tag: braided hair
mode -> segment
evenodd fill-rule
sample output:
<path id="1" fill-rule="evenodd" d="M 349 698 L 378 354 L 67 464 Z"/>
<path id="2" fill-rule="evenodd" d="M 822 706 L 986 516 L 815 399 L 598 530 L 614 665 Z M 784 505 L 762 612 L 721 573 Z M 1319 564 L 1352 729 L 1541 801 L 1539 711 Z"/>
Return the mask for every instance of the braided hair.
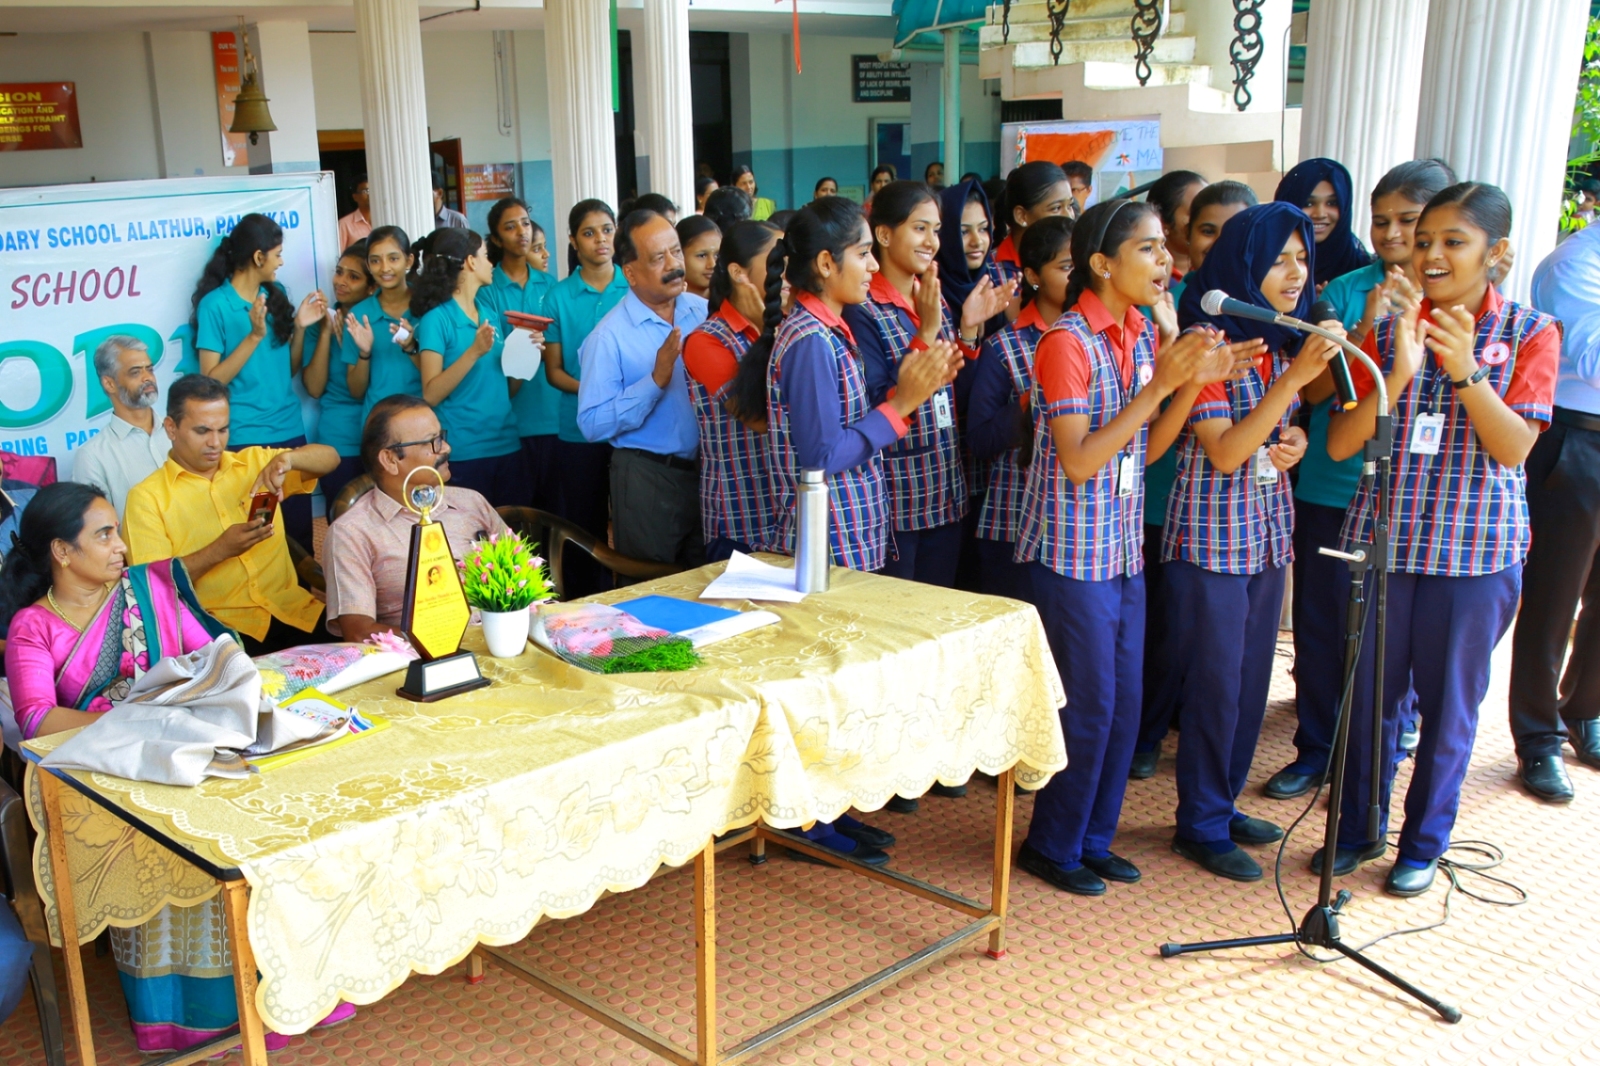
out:
<path id="1" fill-rule="evenodd" d="M 734 417 L 744 421 L 765 421 L 768 417 L 767 373 L 775 340 L 775 332 L 782 318 L 782 292 L 784 276 L 789 257 L 788 239 L 780 235 L 767 254 L 765 266 L 763 312 L 760 337 L 754 342 L 741 360 L 726 401 L 727 408 Z"/>
<path id="2" fill-rule="evenodd" d="M 730 265 L 736 263 L 747 270 L 751 268 L 756 257 L 773 237 L 781 234 L 779 228 L 766 222 L 744 220 L 733 225 L 724 236 L 708 291 L 708 311 L 714 314 L 732 297 L 733 282 L 729 269 Z M 685 222 L 679 222 L 680 241 L 683 236 Z M 689 216 L 690 220 L 703 216 Z"/>
<path id="3" fill-rule="evenodd" d="M 467 258 L 479 254 L 484 244 L 482 237 L 475 231 L 442 226 L 413 244 L 413 250 L 423 253 L 424 265 L 410 285 L 410 313 L 418 322 L 427 312 L 449 300 L 453 296 Z"/>
<path id="4" fill-rule="evenodd" d="M 260 213 L 250 213 L 240 218 L 230 233 L 222 238 L 205 267 L 192 295 L 191 329 L 198 330 L 198 308 L 204 297 L 214 290 L 230 282 L 233 276 L 253 266 L 256 253 L 266 254 L 284 245 L 283 231 L 275 221 Z M 287 344 L 293 333 L 295 312 L 282 285 L 275 282 L 265 285 L 267 314 L 270 329 L 278 344 Z"/>

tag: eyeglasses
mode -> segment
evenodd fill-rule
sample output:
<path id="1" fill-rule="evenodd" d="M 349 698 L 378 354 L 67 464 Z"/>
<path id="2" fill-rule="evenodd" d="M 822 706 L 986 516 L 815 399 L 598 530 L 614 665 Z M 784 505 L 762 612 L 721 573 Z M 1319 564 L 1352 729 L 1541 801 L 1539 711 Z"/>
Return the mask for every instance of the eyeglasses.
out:
<path id="1" fill-rule="evenodd" d="M 400 442 L 389 446 L 385 449 L 398 453 L 411 446 L 429 445 L 434 454 L 439 454 L 443 452 L 447 444 L 448 431 L 443 429 L 435 436 L 421 440 L 406 442 Z"/>

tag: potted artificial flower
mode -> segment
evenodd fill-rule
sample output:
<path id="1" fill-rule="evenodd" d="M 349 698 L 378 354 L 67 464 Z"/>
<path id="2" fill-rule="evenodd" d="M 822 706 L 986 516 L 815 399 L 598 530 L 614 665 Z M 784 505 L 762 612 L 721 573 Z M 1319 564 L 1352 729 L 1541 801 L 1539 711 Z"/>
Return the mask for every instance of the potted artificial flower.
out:
<path id="1" fill-rule="evenodd" d="M 533 555 L 530 546 L 518 532 L 506 531 L 475 542 L 461 565 L 462 584 L 468 603 L 479 610 L 485 639 L 492 656 L 505 658 L 520 655 L 527 641 L 530 625 L 530 609 L 535 605 L 555 598 L 541 558 Z"/>

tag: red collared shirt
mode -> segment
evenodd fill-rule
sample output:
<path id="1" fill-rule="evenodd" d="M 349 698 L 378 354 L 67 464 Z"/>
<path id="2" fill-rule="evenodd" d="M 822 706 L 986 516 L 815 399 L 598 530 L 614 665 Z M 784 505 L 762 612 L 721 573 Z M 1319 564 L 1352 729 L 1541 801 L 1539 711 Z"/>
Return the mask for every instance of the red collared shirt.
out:
<path id="1" fill-rule="evenodd" d="M 714 395 L 734 377 L 737 370 L 739 355 L 731 351 L 713 335 L 702 330 L 696 330 L 684 341 L 683 358 L 686 372 Z M 750 323 L 734 306 L 731 300 L 725 300 L 712 318 L 720 319 L 735 333 L 742 334 L 751 344 L 759 337 L 760 330 Z"/>
<path id="2" fill-rule="evenodd" d="M 1064 330 L 1050 330 L 1040 340 L 1035 361 L 1035 371 L 1047 402 L 1052 406 L 1070 401 L 1081 404 L 1089 398 L 1091 365 L 1087 354 L 1074 334 Z M 1149 323 L 1137 306 L 1129 306 L 1120 325 L 1093 291 L 1085 290 L 1074 309 L 1083 315 L 1091 332 L 1105 336 L 1115 357 L 1123 389 L 1131 385 L 1134 366 L 1134 350 Z M 1024 314 L 1032 311 L 1037 319 L 1037 312 L 1031 304 Z"/>

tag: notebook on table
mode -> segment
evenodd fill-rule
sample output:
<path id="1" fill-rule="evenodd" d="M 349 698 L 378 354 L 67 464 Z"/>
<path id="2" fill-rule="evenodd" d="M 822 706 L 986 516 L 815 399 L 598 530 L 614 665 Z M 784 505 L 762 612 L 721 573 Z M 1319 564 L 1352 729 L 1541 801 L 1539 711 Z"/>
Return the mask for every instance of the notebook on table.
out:
<path id="1" fill-rule="evenodd" d="M 698 648 L 780 621 L 779 616 L 769 611 L 754 611 L 742 612 L 700 602 L 656 595 L 651 595 L 613 605 L 646 624 L 688 638 Z"/>

